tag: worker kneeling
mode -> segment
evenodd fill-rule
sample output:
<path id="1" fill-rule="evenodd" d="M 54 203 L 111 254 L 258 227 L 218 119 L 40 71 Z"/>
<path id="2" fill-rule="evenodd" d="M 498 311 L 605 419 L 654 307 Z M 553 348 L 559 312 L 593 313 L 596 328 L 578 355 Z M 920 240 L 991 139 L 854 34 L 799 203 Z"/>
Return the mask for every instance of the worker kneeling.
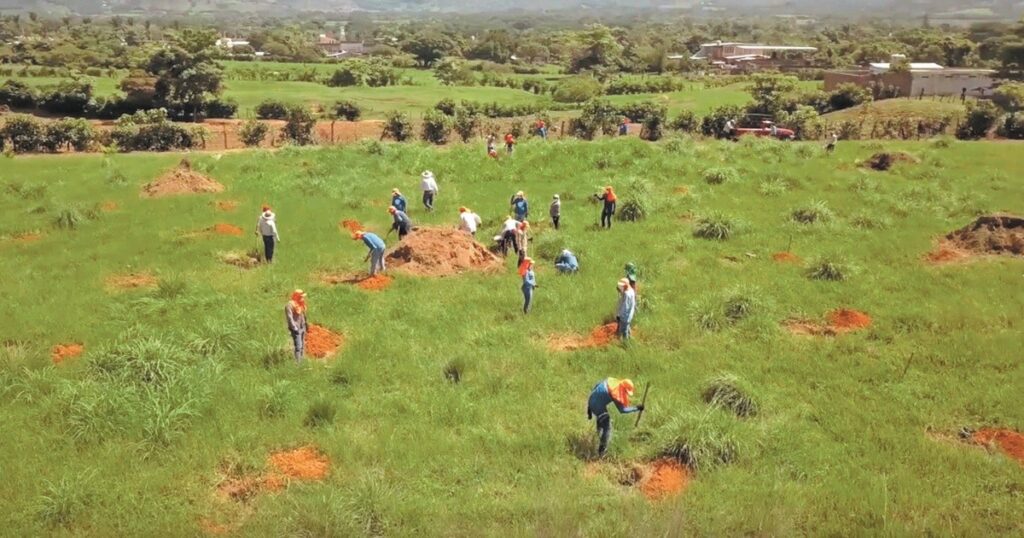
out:
<path id="1" fill-rule="evenodd" d="M 579 269 L 579 264 L 576 256 L 569 249 L 564 249 L 556 259 L 555 262 L 555 266 L 559 273 L 566 274 L 576 273 Z"/>
<path id="2" fill-rule="evenodd" d="M 604 457 L 611 437 L 612 429 L 610 415 L 606 408 L 610 403 L 614 403 L 620 413 L 627 414 L 643 411 L 645 405 L 641 404 L 634 407 L 629 407 L 629 399 L 634 391 L 633 381 L 626 379 L 608 378 L 597 383 L 593 389 L 589 397 L 587 414 L 588 420 L 596 417 L 596 424 L 599 441 L 598 453 L 599 457 Z"/>

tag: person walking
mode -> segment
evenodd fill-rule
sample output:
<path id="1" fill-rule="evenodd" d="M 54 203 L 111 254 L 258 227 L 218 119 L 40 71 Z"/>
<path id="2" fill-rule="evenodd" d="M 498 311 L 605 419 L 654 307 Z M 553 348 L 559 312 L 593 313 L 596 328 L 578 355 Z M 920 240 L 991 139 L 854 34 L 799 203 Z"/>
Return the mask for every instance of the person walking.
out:
<path id="1" fill-rule="evenodd" d="M 544 140 L 547 140 L 547 135 L 548 135 L 546 122 L 542 118 L 538 118 L 536 123 L 536 127 L 537 135 Z"/>
<path id="2" fill-rule="evenodd" d="M 423 204 L 428 212 L 433 211 L 434 207 L 434 200 L 439 190 L 434 174 L 430 170 L 422 172 L 421 177 L 421 189 L 423 193 Z"/>
<path id="3" fill-rule="evenodd" d="M 836 147 L 839 138 L 836 132 L 832 132 L 828 142 L 824 150 L 828 153 L 833 153 Z"/>
<path id="4" fill-rule="evenodd" d="M 510 246 L 517 254 L 519 250 L 517 241 L 518 227 L 518 222 L 512 216 L 507 216 L 502 228 L 500 236 L 500 245 L 503 256 L 507 257 L 509 248 Z"/>
<path id="5" fill-rule="evenodd" d="M 391 214 L 393 218 L 392 231 L 397 231 L 399 240 L 400 241 L 407 235 L 408 235 L 413 225 L 411 220 L 407 214 L 403 211 L 399 210 L 392 206 L 388 208 L 389 213 Z"/>
<path id="6" fill-rule="evenodd" d="M 460 217 L 460 229 L 468 233 L 472 236 L 475 237 L 477 230 L 482 223 L 481 217 L 474 212 L 463 206 L 459 208 Z"/>
<path id="7" fill-rule="evenodd" d="M 516 144 L 516 140 L 515 136 L 511 133 L 507 133 L 504 138 L 505 145 L 506 149 L 506 153 L 510 156 L 513 154 Z"/>
<path id="8" fill-rule="evenodd" d="M 735 123 L 733 119 L 728 119 L 724 126 L 724 135 L 726 139 L 732 140 L 736 140 L 736 128 Z"/>
<path id="9" fill-rule="evenodd" d="M 392 191 L 391 207 L 393 207 L 398 210 L 405 212 L 407 208 L 407 201 L 401 193 L 398 188 L 394 188 Z"/>
<path id="10" fill-rule="evenodd" d="M 569 249 L 563 249 L 555 261 L 555 266 L 559 273 L 566 274 L 576 273 L 579 269 L 579 264 L 576 256 Z"/>
<path id="11" fill-rule="evenodd" d="M 528 202 L 523 191 L 518 191 L 510 200 L 510 205 L 516 220 L 521 222 L 527 219 L 529 214 L 529 207 Z"/>
<path id="12" fill-rule="evenodd" d="M 522 221 L 517 224 L 516 238 L 518 251 L 518 258 L 520 265 L 527 257 L 529 224 L 528 221 Z"/>
<path id="13" fill-rule="evenodd" d="M 620 414 L 629 414 L 644 410 L 644 405 L 630 406 L 629 398 L 633 395 L 635 388 L 633 382 L 629 379 L 608 378 L 598 382 L 594 387 L 588 399 L 587 410 L 588 421 L 596 417 L 596 428 L 599 439 L 598 456 L 602 458 L 606 455 L 608 445 L 612 435 L 612 425 L 610 415 L 607 409 L 608 405 L 614 403 Z"/>
<path id="14" fill-rule="evenodd" d="M 555 230 L 560 230 L 560 221 L 561 203 L 559 194 L 554 194 L 549 210 L 549 214 L 552 220 L 553 226 Z"/>
<path id="15" fill-rule="evenodd" d="M 306 295 L 300 288 L 291 293 L 291 297 L 285 307 L 285 311 L 287 326 L 293 342 L 294 356 L 297 363 L 301 363 L 304 355 L 305 341 L 307 330 L 306 307 Z"/>
<path id="16" fill-rule="evenodd" d="M 636 294 L 627 278 L 622 278 L 618 283 L 619 300 L 616 313 L 617 327 L 617 334 L 621 340 L 625 342 L 629 340 L 631 336 L 631 331 L 630 327 L 636 310 Z"/>
<path id="17" fill-rule="evenodd" d="M 533 292 L 538 287 L 533 269 L 534 263 L 530 257 L 525 257 L 519 266 L 519 274 L 522 279 L 522 291 L 524 298 L 524 303 L 523 310 L 524 314 L 529 314 L 532 306 Z"/>
<path id="18" fill-rule="evenodd" d="M 385 265 L 384 256 L 386 248 L 385 242 L 377 235 L 371 232 L 362 231 L 358 231 L 354 234 L 353 239 L 360 240 L 368 247 L 369 251 L 364 261 L 370 260 L 369 271 L 369 276 L 373 276 L 377 274 L 385 272 Z"/>
<path id="19" fill-rule="evenodd" d="M 618 132 L 619 136 L 624 136 L 628 135 L 628 131 L 630 122 L 630 119 L 626 117 L 623 117 L 621 123 L 620 123 Z"/>
<path id="20" fill-rule="evenodd" d="M 497 159 L 498 157 L 498 153 L 496 147 L 496 137 L 493 133 L 488 135 L 487 140 L 487 154 L 490 158 Z"/>
<path id="21" fill-rule="evenodd" d="M 601 227 L 610 229 L 612 226 L 612 221 L 616 210 L 617 198 L 612 186 L 607 186 L 602 195 L 594 195 L 594 198 L 599 201 L 603 202 L 601 217 Z"/>
<path id="22" fill-rule="evenodd" d="M 262 237 L 264 248 L 264 257 L 267 263 L 272 263 L 275 251 L 276 244 L 280 242 L 278 231 L 276 224 L 276 216 L 272 211 L 270 205 L 264 204 L 262 207 L 262 211 L 258 220 L 255 233 Z"/>

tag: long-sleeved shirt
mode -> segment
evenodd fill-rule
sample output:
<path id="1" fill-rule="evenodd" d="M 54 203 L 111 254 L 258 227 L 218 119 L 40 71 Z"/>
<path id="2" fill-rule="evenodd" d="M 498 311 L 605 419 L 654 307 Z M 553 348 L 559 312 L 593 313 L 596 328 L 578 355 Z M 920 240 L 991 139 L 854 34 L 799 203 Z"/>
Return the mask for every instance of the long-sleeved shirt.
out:
<path id="1" fill-rule="evenodd" d="M 631 322 L 635 314 L 636 306 L 636 296 L 635 292 L 631 287 L 627 287 L 622 293 L 619 302 L 616 315 L 619 319 L 625 322 Z"/>
<path id="2" fill-rule="evenodd" d="M 532 268 L 527 271 L 523 277 L 522 284 L 522 289 L 525 291 L 530 290 L 532 291 L 536 286 L 536 280 L 534 272 Z"/>
<path id="3" fill-rule="evenodd" d="M 591 393 L 588 402 L 588 413 L 595 415 L 600 415 L 607 412 L 607 407 L 610 403 L 614 403 L 620 413 L 627 414 L 637 412 L 637 408 L 633 406 L 626 407 L 612 398 L 609 390 L 607 380 L 602 380 L 596 384 Z"/>
<path id="4" fill-rule="evenodd" d="M 421 190 L 424 192 L 439 192 L 439 189 L 436 180 L 433 176 L 429 176 L 422 179 L 421 184 Z"/>
<path id="5" fill-rule="evenodd" d="M 392 203 L 390 204 L 394 207 L 399 211 L 405 211 L 407 207 L 407 202 L 405 198 L 401 195 L 394 195 L 392 198 Z"/>
<path id="6" fill-rule="evenodd" d="M 510 232 L 516 232 L 518 226 L 518 222 L 514 219 L 510 218 L 503 222 L 502 234 Z"/>
<path id="7" fill-rule="evenodd" d="M 405 212 L 400 210 L 396 210 L 393 214 L 393 224 L 392 228 L 397 230 L 403 228 L 408 229 L 412 227 L 412 221 Z"/>
<path id="8" fill-rule="evenodd" d="M 561 253 L 555 261 L 556 265 L 560 264 L 564 264 L 569 270 L 574 271 L 578 270 L 578 261 L 575 255 L 570 252 L 565 253 Z"/>
<path id="9" fill-rule="evenodd" d="M 515 215 L 521 219 L 528 216 L 529 208 L 527 200 L 524 198 L 512 199 L 512 204 Z"/>
<path id="10" fill-rule="evenodd" d="M 307 328 L 306 316 L 304 312 L 298 312 L 295 305 L 290 301 L 285 306 L 286 321 L 289 331 L 293 333 L 306 332 Z"/>
<path id="11" fill-rule="evenodd" d="M 617 198 L 615 195 L 609 195 L 607 192 L 598 197 L 598 200 L 603 202 L 603 211 L 606 213 L 614 213 L 616 208 Z"/>
<path id="12" fill-rule="evenodd" d="M 279 238 L 278 231 L 276 225 L 276 215 L 272 212 L 269 211 L 262 213 L 257 223 L 257 232 L 264 236 L 273 236 L 276 242 Z"/>
<path id="13" fill-rule="evenodd" d="M 375 234 L 371 232 L 365 232 L 362 238 L 362 240 L 367 247 L 371 250 L 382 250 L 386 248 L 385 242 L 381 238 Z"/>
<path id="14" fill-rule="evenodd" d="M 551 217 L 560 217 L 561 202 L 560 200 L 556 200 L 551 203 L 549 213 Z"/>
<path id="15" fill-rule="evenodd" d="M 481 218 L 475 213 L 467 211 L 460 215 L 460 229 L 469 233 L 474 234 L 482 223 Z"/>

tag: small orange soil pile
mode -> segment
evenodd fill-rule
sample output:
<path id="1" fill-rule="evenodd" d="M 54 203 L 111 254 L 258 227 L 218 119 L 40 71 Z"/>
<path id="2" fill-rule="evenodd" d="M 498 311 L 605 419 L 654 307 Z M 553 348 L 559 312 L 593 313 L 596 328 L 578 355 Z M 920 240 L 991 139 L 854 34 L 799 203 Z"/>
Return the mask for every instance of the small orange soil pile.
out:
<path id="1" fill-rule="evenodd" d="M 786 251 L 782 252 L 773 253 L 772 258 L 775 262 L 784 263 L 799 263 L 802 261 L 801 258 L 790 252 Z"/>
<path id="2" fill-rule="evenodd" d="M 974 443 L 987 446 L 996 445 L 1003 452 L 1023 465 L 1024 465 L 1024 435 L 1015 431 L 1007 429 L 983 429 L 974 433 L 971 438 Z"/>
<path id="3" fill-rule="evenodd" d="M 641 490 L 648 499 L 659 500 L 682 492 L 686 487 L 690 479 L 690 471 L 675 459 L 665 458 L 653 462 L 645 480 L 640 483 Z"/>
<path id="4" fill-rule="evenodd" d="M 209 230 L 218 235 L 240 236 L 244 233 L 241 227 L 224 223 L 217 223 Z"/>
<path id="5" fill-rule="evenodd" d="M 147 273 L 131 273 L 120 275 L 112 275 L 106 278 L 105 282 L 108 288 L 119 290 L 127 290 L 143 288 L 148 288 L 156 286 L 159 283 L 157 278 Z"/>
<path id="6" fill-rule="evenodd" d="M 1005 254 L 1015 256 L 1024 256 L 1024 217 L 1007 214 L 994 214 L 980 217 L 968 226 L 947 235 L 940 246 L 940 250 L 944 247 L 950 250 L 958 250 L 968 254 L 982 255 L 987 254 Z"/>
<path id="7" fill-rule="evenodd" d="M 343 220 L 339 223 L 339 227 L 353 234 L 359 231 L 363 230 L 362 224 L 355 220 Z"/>
<path id="8" fill-rule="evenodd" d="M 864 165 L 876 171 L 886 171 L 896 164 L 900 162 L 916 163 L 920 161 L 912 155 L 902 152 L 881 152 L 873 155 Z"/>
<path id="9" fill-rule="evenodd" d="M 806 336 L 834 336 L 864 329 L 870 326 L 873 320 L 867 313 L 850 309 L 836 309 L 827 314 L 828 323 L 824 324 L 819 322 L 799 319 L 791 319 L 783 322 L 783 326 L 792 334 Z"/>
<path id="10" fill-rule="evenodd" d="M 314 358 L 322 359 L 329 357 L 334 354 L 344 341 L 343 336 L 332 332 L 324 327 L 310 324 L 305 341 L 305 350 L 306 354 Z"/>
<path id="11" fill-rule="evenodd" d="M 84 345 L 76 343 L 70 343 L 68 344 L 59 344 L 54 346 L 51 351 L 51 359 L 54 364 L 59 364 L 68 359 L 76 357 L 80 355 L 84 352 Z"/>
<path id="12" fill-rule="evenodd" d="M 399 271 L 418 276 L 427 276 L 440 277 L 454 275 L 469 271 L 496 271 L 502 267 L 501 259 L 491 252 L 483 245 L 477 242 L 469 235 L 453 228 L 420 228 L 413 231 L 387 255 L 387 263 Z"/>
<path id="13" fill-rule="evenodd" d="M 937 248 L 926 255 L 927 260 L 932 263 L 938 264 L 951 263 L 964 260 L 970 257 L 970 254 L 951 245 L 945 241 L 941 241 Z"/>
<path id="14" fill-rule="evenodd" d="M 100 209 L 104 212 L 111 212 L 116 211 L 119 207 L 117 203 L 113 201 L 107 201 L 100 204 Z"/>
<path id="15" fill-rule="evenodd" d="M 681 195 L 687 195 L 690 191 L 690 187 L 686 185 L 682 185 L 674 188 L 674 193 Z"/>
<path id="16" fill-rule="evenodd" d="M 549 348 L 556 351 L 571 351 L 583 349 L 589 349 L 605 347 L 616 341 L 617 337 L 617 323 L 614 322 L 599 326 L 586 336 L 574 335 L 557 335 L 549 338 Z"/>
<path id="17" fill-rule="evenodd" d="M 220 200 L 215 203 L 216 207 L 219 211 L 228 212 L 234 211 L 238 207 L 238 202 L 233 200 Z"/>
<path id="18" fill-rule="evenodd" d="M 359 274 L 322 274 L 319 279 L 326 284 L 333 285 L 345 284 L 349 285 L 353 285 L 361 289 L 369 291 L 381 291 L 388 288 L 392 284 L 393 279 L 386 275 L 380 274 L 372 276 L 368 276 L 364 273 Z"/>
<path id="19" fill-rule="evenodd" d="M 329 459 L 316 448 L 311 446 L 305 446 L 293 450 L 274 453 L 269 457 L 268 462 L 278 473 L 288 478 L 304 480 L 321 480 L 327 476 L 330 464 Z"/>
<path id="20" fill-rule="evenodd" d="M 143 187 L 142 196 L 152 198 L 177 195 L 221 192 L 225 189 L 223 185 L 207 177 L 192 170 L 191 162 L 184 158 L 177 167 L 167 172 Z"/>
<path id="21" fill-rule="evenodd" d="M 386 289 L 391 285 L 392 281 L 391 277 L 384 275 L 375 275 L 361 280 L 356 283 L 356 286 L 362 289 L 370 291 L 378 291 Z"/>

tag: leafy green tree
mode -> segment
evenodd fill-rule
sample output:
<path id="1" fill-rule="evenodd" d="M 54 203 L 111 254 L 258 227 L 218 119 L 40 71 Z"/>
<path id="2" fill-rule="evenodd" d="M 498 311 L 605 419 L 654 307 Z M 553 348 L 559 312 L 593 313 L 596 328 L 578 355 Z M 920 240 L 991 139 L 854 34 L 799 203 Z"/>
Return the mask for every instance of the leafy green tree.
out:
<path id="1" fill-rule="evenodd" d="M 603 87 L 601 83 L 593 77 L 587 76 L 566 77 L 557 83 L 553 93 L 553 99 L 558 102 L 567 103 L 580 103 L 585 102 L 600 96 L 603 91 Z"/>
<path id="2" fill-rule="evenodd" d="M 608 27 L 596 25 L 580 36 L 582 47 L 573 56 L 568 70 L 573 73 L 578 73 L 585 70 L 599 70 L 603 68 L 611 68 L 617 66 L 622 57 L 623 47 L 617 40 Z"/>
<path id="3" fill-rule="evenodd" d="M 503 30 L 490 30 L 465 54 L 468 59 L 473 59 L 486 60 L 498 63 L 505 63 L 509 62 L 516 48 L 516 41 L 512 35 L 507 31 Z"/>
<path id="4" fill-rule="evenodd" d="M 419 65 L 423 67 L 428 67 L 445 56 L 456 55 L 459 50 L 459 44 L 449 36 L 443 33 L 435 31 L 424 31 L 413 36 L 402 44 L 402 49 L 413 56 Z"/>
<path id="5" fill-rule="evenodd" d="M 222 86 L 223 70 L 213 59 L 213 48 L 217 35 L 211 32 L 187 29 L 177 36 L 174 44 L 158 51 L 151 57 L 145 70 L 156 78 L 155 89 L 155 101 L 171 110 L 179 111 L 197 121 L 207 99 L 220 93 Z"/>
<path id="6" fill-rule="evenodd" d="M 476 84 L 476 78 L 472 71 L 462 62 L 452 59 L 446 59 L 437 63 L 434 72 L 435 77 L 444 85 L 449 86 L 472 86 Z"/>

